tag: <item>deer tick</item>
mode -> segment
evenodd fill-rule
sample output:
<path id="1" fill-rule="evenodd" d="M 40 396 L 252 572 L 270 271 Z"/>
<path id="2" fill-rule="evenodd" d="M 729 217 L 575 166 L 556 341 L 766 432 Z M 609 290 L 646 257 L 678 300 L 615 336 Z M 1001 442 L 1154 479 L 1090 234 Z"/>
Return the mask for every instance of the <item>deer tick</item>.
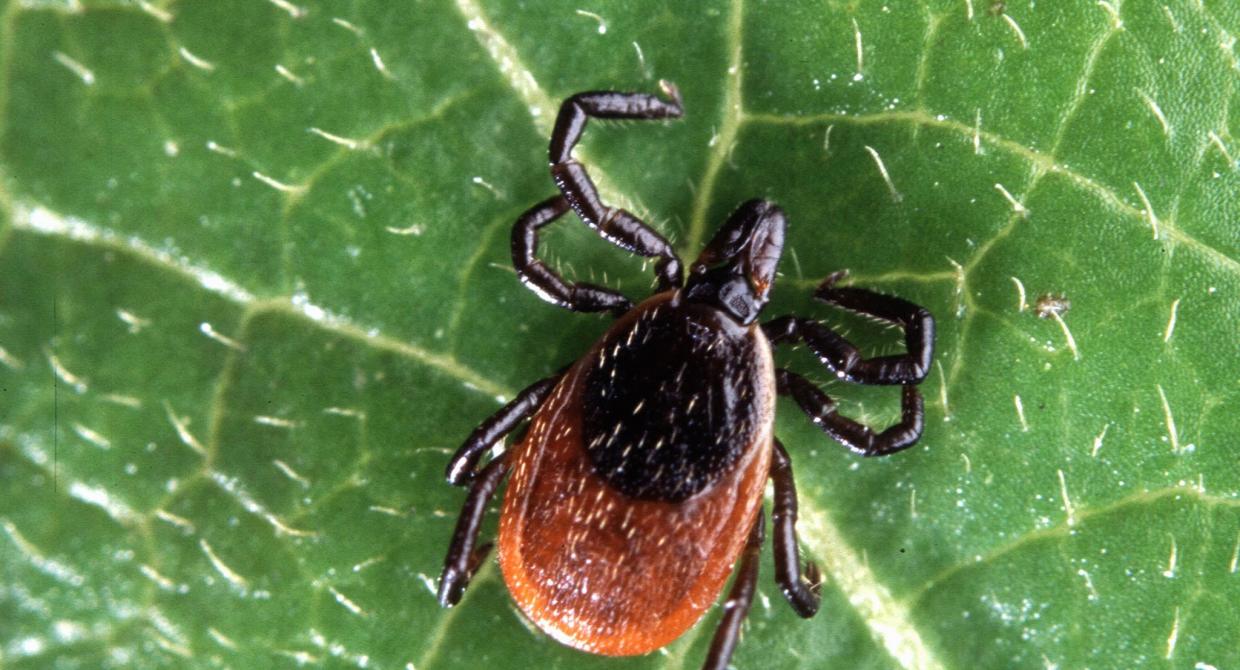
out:
<path id="1" fill-rule="evenodd" d="M 829 436 L 862 457 L 890 454 L 911 447 L 923 433 L 923 400 L 917 389 L 931 365 L 935 326 L 930 312 L 914 303 L 861 288 L 836 286 L 844 271 L 827 276 L 813 295 L 817 300 L 903 328 L 905 354 L 866 358 L 845 338 L 815 320 L 789 315 L 759 323 L 784 245 L 785 213 L 771 202 L 757 199 L 740 204 L 682 277 L 682 264 L 666 238 L 630 212 L 603 203 L 585 167 L 571 156 L 589 118 L 666 120 L 682 116 L 682 102 L 675 86 L 661 81 L 663 96 L 605 91 L 578 93 L 562 103 L 550 142 L 550 172 L 560 192 L 523 213 L 513 226 L 511 250 L 520 281 L 550 303 L 578 312 L 611 312 L 617 320 L 577 362 L 530 386 L 474 430 L 447 465 L 448 482 L 470 488 L 445 560 L 437 597 L 445 608 L 456 604 L 491 545 L 477 543 L 485 508 L 507 475 L 511 477 L 499 514 L 499 561 L 504 580 L 521 611 L 542 630 L 565 645 L 603 655 L 641 655 L 670 643 L 696 623 L 716 600 L 735 565 L 736 575 L 703 668 L 725 669 L 755 593 L 759 552 L 764 536 L 763 494 L 768 477 L 775 487 L 772 515 L 775 579 L 792 608 L 803 618 L 817 613 L 821 575 L 813 563 L 800 563 L 796 534 L 797 500 L 789 455 L 772 432 L 776 395 L 787 395 Z M 604 239 L 638 256 L 656 259 L 657 291 L 639 305 L 609 288 L 565 280 L 538 258 L 538 232 L 570 210 Z M 902 386 L 900 421 L 879 432 L 840 414 L 833 400 L 808 379 L 772 363 L 771 345 L 804 343 L 834 376 L 853 383 Z M 528 419 L 523 439 L 483 465 L 484 454 Z"/>

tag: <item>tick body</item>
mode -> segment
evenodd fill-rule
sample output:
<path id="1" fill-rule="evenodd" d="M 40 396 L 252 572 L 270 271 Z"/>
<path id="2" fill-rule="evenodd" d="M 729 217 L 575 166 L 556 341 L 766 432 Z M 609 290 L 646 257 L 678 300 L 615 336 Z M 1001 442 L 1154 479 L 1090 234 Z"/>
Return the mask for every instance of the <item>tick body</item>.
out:
<path id="1" fill-rule="evenodd" d="M 542 629 L 570 646 L 608 655 L 642 654 L 668 644 L 696 622 L 717 597 L 754 524 L 769 469 L 774 397 L 773 365 L 762 331 L 742 328 L 710 309 L 686 302 L 673 291 L 656 295 L 624 316 L 565 376 L 533 419 L 526 437 L 513 451 L 511 477 L 502 508 L 499 538 L 500 564 L 506 581 L 521 610 Z"/>
<path id="2" fill-rule="evenodd" d="M 819 322 L 790 315 L 759 324 L 782 250 L 786 222 L 782 209 L 761 199 L 744 203 L 734 212 L 683 277 L 680 262 L 664 237 L 628 212 L 603 204 L 585 169 L 571 154 L 588 117 L 642 119 L 679 118 L 682 106 L 674 86 L 664 85 L 665 98 L 635 93 L 595 92 L 574 95 L 561 106 L 550 148 L 551 173 L 561 192 L 524 213 L 513 228 L 513 261 L 523 282 L 547 301 L 577 311 L 607 311 L 618 317 L 602 338 L 572 366 L 527 388 L 471 434 L 447 466 L 449 482 L 470 487 L 439 581 L 439 601 L 454 606 L 490 547 L 477 541 L 487 503 L 509 476 L 500 516 L 499 559 L 505 582 L 522 612 L 542 630 L 567 645 L 598 654 L 633 655 L 651 652 L 678 638 L 714 605 L 730 573 L 737 573 L 703 668 L 719 670 L 728 664 L 756 589 L 758 553 L 765 535 L 763 492 L 768 479 L 773 482 L 772 535 L 777 583 L 797 614 L 807 618 L 817 612 L 820 575 L 814 565 L 800 563 L 795 532 L 796 496 L 789 457 L 773 434 L 775 396 L 788 395 L 827 434 L 862 456 L 884 455 L 910 447 L 922 434 L 922 399 L 916 388 L 930 367 L 935 325 L 928 311 L 902 299 L 835 285 L 844 273 L 829 275 L 816 294 L 817 299 L 903 327 L 908 353 L 865 359 L 851 343 Z M 537 259 L 537 231 L 571 209 L 602 237 L 631 252 L 657 259 L 658 292 L 637 306 L 612 289 L 566 281 Z M 901 385 L 901 420 L 879 433 L 838 413 L 832 399 L 804 377 L 772 364 L 772 344 L 804 342 L 835 377 L 857 383 Z M 483 466 L 480 462 L 491 447 L 528 420 L 525 437 Z"/>

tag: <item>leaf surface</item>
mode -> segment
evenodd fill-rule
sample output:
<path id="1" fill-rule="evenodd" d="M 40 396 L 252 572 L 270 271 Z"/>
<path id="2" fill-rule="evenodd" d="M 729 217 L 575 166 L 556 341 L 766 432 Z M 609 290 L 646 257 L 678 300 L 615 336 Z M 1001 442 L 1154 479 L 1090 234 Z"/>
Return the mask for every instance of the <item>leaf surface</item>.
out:
<path id="1" fill-rule="evenodd" d="M 1149 2 L 702 3 L 690 12 L 673 4 L 564 3 L 538 10 L 496 0 L 323 3 L 241 0 L 162 2 L 0 0 L 0 661 L 9 668 L 66 667 L 698 668 L 719 612 L 666 650 L 640 659 L 601 659 L 569 650 L 522 625 L 493 563 L 485 566 L 458 609 L 440 610 L 432 590 L 463 494 L 441 480 L 448 453 L 504 399 L 574 359 L 607 327 L 604 318 L 557 311 L 523 288 L 510 270 L 507 233 L 519 212 L 555 191 L 545 171 L 546 142 L 559 100 L 585 89 L 656 90 L 660 78 L 678 83 L 688 112 L 678 123 L 591 124 L 579 153 L 608 197 L 652 221 L 689 261 L 733 206 L 750 197 L 770 197 L 789 212 L 789 245 L 769 312 L 813 315 L 877 354 L 900 351 L 898 335 L 808 300 L 821 277 L 848 267 L 851 281 L 927 305 L 939 322 L 937 363 L 924 385 L 928 427 L 919 447 L 888 459 L 860 460 L 827 440 L 789 403 L 780 405 L 776 428 L 792 454 L 801 498 L 801 547 L 827 574 L 821 614 L 802 622 L 781 601 L 768 558 L 736 668 L 1233 667 L 1240 663 L 1240 468 L 1237 464 L 1240 285 L 1240 6 L 1229 0 Z M 547 229 L 544 252 L 566 274 L 646 295 L 651 274 L 574 222 Z M 801 351 L 779 359 L 822 383 L 847 413 L 879 426 L 898 416 L 895 390 L 840 385 Z M 1061 297 L 1059 318 L 1037 318 Z"/>

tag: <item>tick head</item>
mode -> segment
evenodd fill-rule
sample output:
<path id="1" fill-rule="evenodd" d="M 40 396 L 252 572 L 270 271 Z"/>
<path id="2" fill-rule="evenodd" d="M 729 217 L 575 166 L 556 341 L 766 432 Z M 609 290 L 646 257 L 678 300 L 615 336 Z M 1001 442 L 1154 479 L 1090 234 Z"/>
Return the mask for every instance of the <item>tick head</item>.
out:
<path id="1" fill-rule="evenodd" d="M 767 301 L 769 292 L 782 251 L 786 222 L 783 211 L 777 206 L 765 200 L 756 199 L 745 202 L 733 213 L 691 266 L 684 294 L 689 301 L 707 303 L 727 313 L 742 324 L 747 325 L 754 321 Z"/>

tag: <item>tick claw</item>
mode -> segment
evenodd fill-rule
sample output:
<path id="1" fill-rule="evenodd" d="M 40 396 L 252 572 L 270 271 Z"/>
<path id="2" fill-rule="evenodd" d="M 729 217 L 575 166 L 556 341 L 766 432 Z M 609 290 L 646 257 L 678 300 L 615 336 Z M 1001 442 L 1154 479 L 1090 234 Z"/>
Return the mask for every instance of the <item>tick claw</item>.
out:
<path id="1" fill-rule="evenodd" d="M 812 562 L 807 562 L 804 567 L 804 578 L 812 593 L 816 596 L 820 594 L 823 581 L 822 575 L 816 563 Z"/>
<path id="2" fill-rule="evenodd" d="M 453 568 L 445 568 L 440 580 L 437 594 L 437 598 L 440 605 L 445 608 L 451 608 L 459 602 L 462 596 L 465 585 L 461 579 L 462 575 L 458 571 Z"/>

